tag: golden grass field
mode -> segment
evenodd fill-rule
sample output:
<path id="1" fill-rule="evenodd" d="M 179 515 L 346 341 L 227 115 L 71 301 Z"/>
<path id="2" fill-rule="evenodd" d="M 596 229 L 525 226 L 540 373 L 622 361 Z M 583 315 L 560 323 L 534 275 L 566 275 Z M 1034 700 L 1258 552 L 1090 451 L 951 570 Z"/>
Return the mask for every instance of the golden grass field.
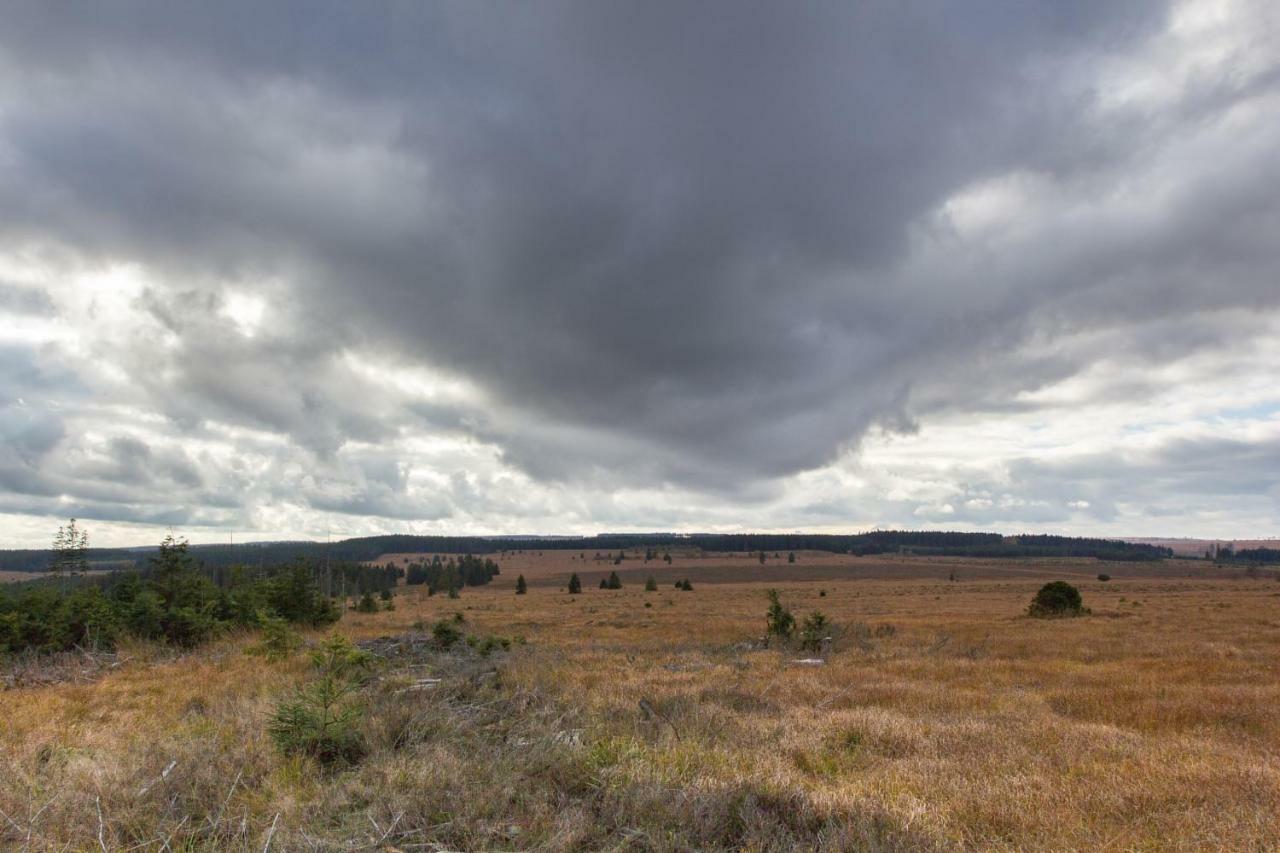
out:
<path id="1" fill-rule="evenodd" d="M 122 650 L 127 662 L 95 680 L 0 692 L 0 839 L 7 849 L 705 849 L 1276 850 L 1280 836 L 1280 582 L 1204 575 L 1199 563 L 1101 564 L 1091 561 L 1003 562 L 801 554 L 795 565 L 746 557 L 679 555 L 671 564 L 611 563 L 546 551 L 502 556 L 500 578 L 455 600 L 403 587 L 392 612 L 347 615 L 334 629 L 355 639 L 401 634 L 461 612 L 466 632 L 521 637 L 527 642 L 486 659 L 446 654 L 426 667 L 444 679 L 435 691 L 404 691 L 406 673 L 391 671 L 371 691 L 365 725 L 370 754 L 358 767 L 332 772 L 276 753 L 264 729 L 274 703 L 307 675 L 302 657 L 275 664 L 243 653 L 254 637 L 231 637 L 182 657 L 144 646 Z M 765 587 L 773 585 L 798 618 L 818 608 L 838 626 L 835 647 L 825 666 L 793 666 L 797 654 L 751 646 L 764 631 Z M 1040 583 L 1061 577 L 1078 584 L 1093 615 L 1065 620 L 1029 620 L 1022 613 Z M 595 583 L 618 567 L 626 588 L 603 592 Z M 583 575 L 583 595 L 561 592 L 568 570 Z M 518 572 L 530 581 L 529 595 L 512 594 Z M 661 582 L 657 593 L 641 589 L 650 572 Z M 692 578 L 694 592 L 673 589 L 678 577 Z"/>

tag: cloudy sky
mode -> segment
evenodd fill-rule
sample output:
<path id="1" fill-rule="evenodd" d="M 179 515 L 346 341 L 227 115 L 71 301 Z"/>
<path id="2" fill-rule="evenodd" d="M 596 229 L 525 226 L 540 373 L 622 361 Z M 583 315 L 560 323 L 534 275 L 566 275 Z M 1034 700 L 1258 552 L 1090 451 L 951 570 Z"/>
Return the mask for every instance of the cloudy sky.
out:
<path id="1" fill-rule="evenodd" d="M 61 3 L 0 1 L 0 547 L 46 546 L 60 519 L 78 516 L 97 545 L 151 543 L 169 526 L 199 541 L 417 533 L 558 533 L 634 530 L 860 530 L 876 526 L 1142 535 L 1263 536 L 1280 534 L 1280 8 L 1271 0 L 723 3 Z"/>

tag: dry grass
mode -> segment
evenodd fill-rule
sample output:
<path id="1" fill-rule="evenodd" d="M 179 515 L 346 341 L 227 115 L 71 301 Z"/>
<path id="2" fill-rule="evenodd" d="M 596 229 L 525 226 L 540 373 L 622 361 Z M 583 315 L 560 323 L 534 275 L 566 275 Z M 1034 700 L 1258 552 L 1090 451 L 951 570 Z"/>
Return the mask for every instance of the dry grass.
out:
<path id="1" fill-rule="evenodd" d="M 355 638 L 396 634 L 462 611 L 467 631 L 525 637 L 529 644 L 493 657 L 441 655 L 426 662 L 443 683 L 430 691 L 399 692 L 419 670 L 395 664 L 369 693 L 368 760 L 336 774 L 275 753 L 263 730 L 277 698 L 306 677 L 301 659 L 276 665 L 242 653 L 250 638 L 234 637 L 175 661 L 140 646 L 125 665 L 92 682 L 0 692 L 0 842 L 37 849 L 97 849 L 127 847 L 261 850 L 269 837 L 275 849 L 687 849 L 692 848 L 1277 849 L 1280 836 L 1280 584 L 1264 581 L 1139 577 L 1152 569 L 1078 562 L 995 566 L 1004 579 L 980 580 L 982 563 L 970 562 L 948 583 L 955 561 L 885 560 L 874 564 L 897 579 L 777 579 L 783 601 L 800 616 L 819 608 L 845 629 L 826 667 L 787 666 L 788 655 L 745 645 L 763 629 L 763 583 L 712 583 L 732 561 L 688 556 L 669 569 L 694 580 L 695 592 L 643 592 L 638 581 L 662 564 L 627 565 L 622 591 L 588 589 L 575 598 L 556 589 L 565 561 L 539 566 L 533 554 L 522 570 L 504 560 L 501 582 L 453 601 L 406 590 L 393 612 L 345 618 L 339 629 Z M 1078 580 L 1092 617 L 1045 621 L 1020 616 L 1039 583 L 1052 575 Z M 539 580 L 525 597 L 511 594 L 517 570 Z M 825 567 L 809 554 L 790 576 Z M 1101 569 L 1117 580 L 1088 580 Z"/>

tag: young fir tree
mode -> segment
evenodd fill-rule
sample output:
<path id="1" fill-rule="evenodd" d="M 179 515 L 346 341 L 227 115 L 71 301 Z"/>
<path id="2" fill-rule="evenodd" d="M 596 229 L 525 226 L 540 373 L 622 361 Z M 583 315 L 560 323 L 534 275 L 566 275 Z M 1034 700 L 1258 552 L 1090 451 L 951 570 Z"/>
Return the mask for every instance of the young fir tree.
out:
<path id="1" fill-rule="evenodd" d="M 615 590 L 622 588 L 622 583 L 616 571 L 610 573 L 607 583 L 607 588 Z"/>
<path id="2" fill-rule="evenodd" d="M 580 594 L 582 589 L 581 582 L 576 572 L 570 576 L 568 587 L 568 592 L 571 594 Z"/>
<path id="3" fill-rule="evenodd" d="M 766 592 L 770 603 L 766 616 L 767 624 L 767 630 L 766 635 L 771 638 L 775 637 L 784 642 L 790 640 L 794 632 L 795 626 L 794 616 L 781 604 L 777 590 L 771 589 Z"/>
<path id="4" fill-rule="evenodd" d="M 644 588 L 646 592 L 653 592 L 658 590 L 656 579 L 651 574 L 646 581 Z"/>
<path id="5" fill-rule="evenodd" d="M 55 555 L 49 570 L 65 589 L 64 578 L 88 572 L 87 550 L 88 546 L 87 532 L 77 528 L 77 519 L 71 518 L 66 526 L 60 526 L 55 537 L 53 546 Z"/>
<path id="6" fill-rule="evenodd" d="M 522 574 L 518 576 L 516 586 L 516 595 L 522 595 L 527 593 L 527 587 L 525 579 Z"/>

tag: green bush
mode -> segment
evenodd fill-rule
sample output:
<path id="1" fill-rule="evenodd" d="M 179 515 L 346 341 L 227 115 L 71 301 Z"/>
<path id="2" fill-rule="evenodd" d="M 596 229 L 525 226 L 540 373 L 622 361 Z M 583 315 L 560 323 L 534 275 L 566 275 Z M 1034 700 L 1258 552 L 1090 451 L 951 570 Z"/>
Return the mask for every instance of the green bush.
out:
<path id="1" fill-rule="evenodd" d="M 814 611 L 806 617 L 801 626 L 798 639 L 801 649 L 815 653 L 821 650 L 822 643 L 831 630 L 831 626 L 825 615 L 818 611 Z"/>
<path id="2" fill-rule="evenodd" d="M 1053 581 L 1044 585 L 1037 593 L 1028 609 L 1028 615 L 1040 618 L 1079 616 L 1088 611 L 1083 607 L 1082 598 L 1078 590 L 1072 585 L 1063 581 Z"/>
<path id="3" fill-rule="evenodd" d="M 284 618 L 260 611 L 258 618 L 262 633 L 261 641 L 245 649 L 247 653 L 262 656 L 271 661 L 283 660 L 291 656 L 302 645 L 302 638 Z"/>
<path id="4" fill-rule="evenodd" d="M 456 626 L 456 622 L 441 620 L 433 624 L 432 631 L 433 639 L 440 648 L 447 649 L 463 639 L 462 633 Z"/>

